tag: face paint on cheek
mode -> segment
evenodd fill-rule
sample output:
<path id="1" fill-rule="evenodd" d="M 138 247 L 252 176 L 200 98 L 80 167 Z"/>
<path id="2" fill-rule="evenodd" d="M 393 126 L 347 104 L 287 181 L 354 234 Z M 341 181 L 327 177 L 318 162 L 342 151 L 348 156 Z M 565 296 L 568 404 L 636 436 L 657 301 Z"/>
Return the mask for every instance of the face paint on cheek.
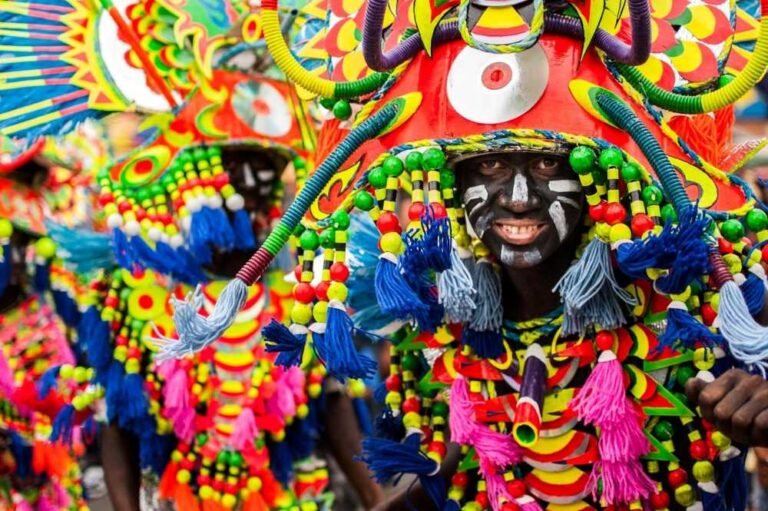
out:
<path id="1" fill-rule="evenodd" d="M 537 248 L 533 248 L 520 250 L 515 250 L 506 245 L 502 245 L 500 258 L 503 265 L 508 266 L 534 266 L 540 263 L 543 260 L 541 254 Z"/>
<path id="2" fill-rule="evenodd" d="M 580 203 L 575 200 L 562 196 L 557 196 L 557 201 L 558 201 L 572 207 L 577 210 L 580 209 Z"/>
<path id="3" fill-rule="evenodd" d="M 516 174 L 514 180 L 513 186 L 512 201 L 518 203 L 522 203 L 524 204 L 528 202 L 528 188 L 526 179 L 524 175 L 520 174 Z"/>
<path id="4" fill-rule="evenodd" d="M 551 180 L 548 184 L 549 190 L 556 193 L 570 193 L 577 192 L 581 191 L 580 183 L 576 180 Z"/>
<path id="5" fill-rule="evenodd" d="M 550 206 L 548 211 L 557 232 L 559 240 L 562 242 L 568 233 L 568 225 L 563 207 L 559 201 L 555 201 Z"/>
<path id="6" fill-rule="evenodd" d="M 466 190 L 463 196 L 463 200 L 466 207 L 469 208 L 467 213 L 471 218 L 476 211 L 476 210 L 484 206 L 488 197 L 488 191 L 484 185 L 475 185 Z M 471 202 L 477 202 L 473 205 Z"/>

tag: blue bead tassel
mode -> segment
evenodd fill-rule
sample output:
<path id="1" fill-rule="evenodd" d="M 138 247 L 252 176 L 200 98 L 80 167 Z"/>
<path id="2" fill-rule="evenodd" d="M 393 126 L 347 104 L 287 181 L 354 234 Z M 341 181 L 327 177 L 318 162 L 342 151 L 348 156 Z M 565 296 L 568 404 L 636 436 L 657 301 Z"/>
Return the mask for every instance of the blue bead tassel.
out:
<path id="1" fill-rule="evenodd" d="M 60 369 L 60 366 L 56 366 L 47 370 L 40 379 L 38 383 L 38 397 L 41 401 L 45 399 L 53 388 L 57 386 Z"/>
<path id="2" fill-rule="evenodd" d="M 50 261 L 35 261 L 35 271 L 32 286 L 36 293 L 41 294 L 45 293 L 49 289 L 51 284 L 50 279 Z"/>
<path id="3" fill-rule="evenodd" d="M 751 315 L 756 317 L 763 310 L 765 303 L 766 280 L 764 271 L 760 265 L 754 265 L 747 274 L 746 279 L 741 285 L 741 290 Z"/>
<path id="4" fill-rule="evenodd" d="M 57 414 L 53 422 L 50 438 L 51 442 L 61 442 L 67 445 L 71 445 L 74 425 L 74 418 L 76 411 L 73 405 L 64 405 Z"/>
<path id="5" fill-rule="evenodd" d="M 658 338 L 660 349 L 667 347 L 675 350 L 679 344 L 686 349 L 691 350 L 697 348 L 699 343 L 709 348 L 722 345 L 725 341 L 721 335 L 714 333 L 708 328 L 697 320 L 689 313 L 686 304 L 673 300 L 667 308 L 666 329 Z"/>
<path id="6" fill-rule="evenodd" d="M 481 258 L 474 267 L 474 286 L 476 290 L 475 307 L 472 317 L 465 329 L 463 335 L 463 342 L 471 347 L 481 356 L 495 358 L 503 352 L 503 345 L 501 341 L 501 329 L 503 318 L 503 313 L 501 281 L 491 262 L 485 258 Z"/>
<path id="7" fill-rule="evenodd" d="M 444 308 L 448 322 L 461 323 L 470 321 L 476 307 L 475 300 L 475 291 L 471 273 L 459 255 L 459 249 L 454 246 L 451 252 L 451 267 L 440 273 L 438 279 L 438 296 L 439 302 Z"/>
<path id="8" fill-rule="evenodd" d="M 382 311 L 401 320 L 409 319 L 415 315 L 428 312 L 427 308 L 421 301 L 418 296 L 408 285 L 404 277 L 399 270 L 395 257 L 388 253 L 382 253 L 378 260 L 374 282 L 376 297 Z"/>
<path id="9" fill-rule="evenodd" d="M 274 319 L 262 329 L 262 336 L 266 341 L 266 351 L 270 353 L 278 353 L 276 360 L 276 364 L 287 367 L 300 365 L 304 351 L 308 332 L 306 328 L 300 325 L 291 325 L 290 328 L 279 322 Z"/>
<path id="10" fill-rule="evenodd" d="M 9 242 L 2 245 L 2 256 L 0 259 L 0 294 L 3 293 L 10 282 L 12 270 L 11 246 Z"/>
<path id="11" fill-rule="evenodd" d="M 346 311 L 345 306 L 337 300 L 330 300 L 328 307 L 325 340 L 326 345 L 324 357 L 325 364 L 331 374 L 344 383 L 347 377 L 363 379 L 373 374 L 377 367 L 375 362 L 371 359 L 358 353 L 354 344 L 353 334 L 355 330 L 354 326 Z"/>
<path id="12" fill-rule="evenodd" d="M 235 237 L 234 241 L 236 249 L 245 250 L 256 249 L 256 243 L 253 231 L 253 227 L 247 212 L 243 207 L 233 213 L 232 223 L 232 227 Z"/>
<path id="13" fill-rule="evenodd" d="M 110 344 L 110 327 L 108 323 L 102 320 L 99 310 L 95 306 L 91 306 L 85 312 L 78 327 L 78 338 L 81 342 L 85 342 L 88 363 L 96 370 L 97 375 L 97 379 L 107 371 L 113 359 L 113 353 Z"/>

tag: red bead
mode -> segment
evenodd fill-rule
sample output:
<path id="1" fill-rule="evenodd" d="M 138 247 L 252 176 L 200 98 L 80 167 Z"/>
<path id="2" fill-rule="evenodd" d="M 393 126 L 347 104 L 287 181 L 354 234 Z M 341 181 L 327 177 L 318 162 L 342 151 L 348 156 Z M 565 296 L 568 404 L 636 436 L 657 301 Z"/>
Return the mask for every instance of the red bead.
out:
<path id="1" fill-rule="evenodd" d="M 433 441 L 428 445 L 428 451 L 438 453 L 441 457 L 445 457 L 447 451 L 446 448 L 445 443 L 441 442 Z"/>
<path id="2" fill-rule="evenodd" d="M 626 211 L 624 207 L 619 203 L 608 203 L 605 209 L 604 219 L 608 224 L 612 225 L 620 223 L 626 218 Z"/>
<path id="3" fill-rule="evenodd" d="M 408 212 L 408 216 L 409 220 L 414 221 L 419 221 L 422 217 L 426 208 L 422 202 L 415 202 L 410 205 Z"/>
<path id="4" fill-rule="evenodd" d="M 764 262 L 768 262 L 768 245 L 766 245 L 761 249 L 762 261 Z"/>
<path id="5" fill-rule="evenodd" d="M 193 188 L 197 186 L 200 186 L 201 182 L 199 178 L 191 178 L 193 179 L 189 179 L 187 182 L 190 188 Z"/>
<path id="6" fill-rule="evenodd" d="M 278 219 L 282 217 L 282 213 L 281 209 L 277 206 L 272 206 L 269 210 L 268 214 L 268 218 L 272 220 Z"/>
<path id="7" fill-rule="evenodd" d="M 670 502 L 670 498 L 668 493 L 664 491 L 659 492 L 651 496 L 650 501 L 651 505 L 653 509 L 665 509 L 669 507 Z"/>
<path id="8" fill-rule="evenodd" d="M 468 480 L 468 476 L 466 472 L 457 472 L 452 476 L 451 483 L 452 485 L 457 487 L 462 488 L 466 487 Z"/>
<path id="9" fill-rule="evenodd" d="M 229 183 L 229 178 L 228 173 L 224 172 L 220 174 L 219 174 L 213 178 L 213 185 L 217 190 L 222 188 L 225 185 Z"/>
<path id="10" fill-rule="evenodd" d="M 607 351 L 612 349 L 614 342 L 614 335 L 607 331 L 601 331 L 596 334 L 595 338 L 595 342 L 597 346 L 600 351 Z"/>
<path id="11" fill-rule="evenodd" d="M 99 200 L 100 205 L 104 206 L 114 201 L 114 197 L 111 192 L 105 192 L 101 194 L 100 193 Z"/>
<path id="12" fill-rule="evenodd" d="M 606 203 L 605 201 L 601 201 L 601 202 L 594 206 L 589 206 L 589 215 L 595 222 L 599 222 L 603 220 L 605 215 Z"/>
<path id="13" fill-rule="evenodd" d="M 698 440 L 691 443 L 689 447 L 689 451 L 692 457 L 696 460 L 703 460 L 707 458 L 708 452 L 708 447 L 706 443 L 702 440 Z"/>
<path id="14" fill-rule="evenodd" d="M 704 324 L 708 326 L 712 325 L 717 315 L 717 314 L 711 304 L 706 303 L 701 306 L 701 313 Z"/>
<path id="15" fill-rule="evenodd" d="M 126 200 L 122 200 L 118 205 L 118 210 L 120 213 L 124 213 L 130 210 L 131 208 L 131 204 Z"/>
<path id="16" fill-rule="evenodd" d="M 668 474 L 668 481 L 670 485 L 673 489 L 681 486 L 687 482 L 688 478 L 686 471 L 679 468 L 674 470 Z"/>
<path id="17" fill-rule="evenodd" d="M 177 447 L 177 449 L 180 453 L 185 454 L 189 452 L 189 445 L 186 443 L 180 443 Z"/>
<path id="18" fill-rule="evenodd" d="M 390 375 L 385 382 L 386 389 L 391 392 L 398 392 L 401 388 L 401 378 L 397 375 Z"/>
<path id="19" fill-rule="evenodd" d="M 139 222 L 143 220 L 147 217 L 147 213 L 145 209 L 141 208 L 137 208 L 136 212 L 136 217 Z"/>
<path id="20" fill-rule="evenodd" d="M 420 401 L 416 398 L 410 398 L 403 401 L 402 409 L 404 413 L 414 412 L 418 413 L 421 409 L 421 405 Z"/>
<path id="21" fill-rule="evenodd" d="M 516 479 L 516 480 L 507 481 L 506 485 L 507 489 L 511 495 L 511 496 L 515 498 L 519 498 L 526 494 L 526 486 L 524 482 Z"/>
<path id="22" fill-rule="evenodd" d="M 302 268 L 302 265 L 297 265 L 294 270 L 294 275 L 298 283 L 299 282 L 301 281 Z"/>
<path id="23" fill-rule="evenodd" d="M 508 501 L 503 504 L 501 508 L 502 511 L 519 511 L 520 507 L 514 502 Z"/>
<path id="24" fill-rule="evenodd" d="M 431 438 L 433 435 L 433 430 L 427 425 L 425 425 L 421 427 L 421 431 L 424 438 Z"/>
<path id="25" fill-rule="evenodd" d="M 400 232 L 400 227 L 399 220 L 396 215 L 390 212 L 383 212 L 379 217 L 376 223 L 378 229 L 382 234 L 390 232 Z"/>
<path id="26" fill-rule="evenodd" d="M 733 244 L 730 242 L 721 237 L 718 240 L 719 251 L 723 254 L 729 254 L 733 252 Z"/>
<path id="27" fill-rule="evenodd" d="M 315 291 L 316 296 L 318 300 L 324 301 L 328 301 L 328 295 L 327 293 L 330 286 L 330 282 L 326 281 L 322 281 L 316 286 Z"/>
<path id="28" fill-rule="evenodd" d="M 215 490 L 221 492 L 224 488 L 224 481 L 220 480 L 214 480 L 212 486 Z"/>
<path id="29" fill-rule="evenodd" d="M 344 263 L 336 262 L 331 265 L 330 270 L 330 275 L 331 279 L 337 282 L 345 282 L 348 278 L 350 273 L 348 267 Z"/>
<path id="30" fill-rule="evenodd" d="M 296 300 L 302 303 L 310 303 L 315 296 L 315 292 L 311 284 L 307 283 L 298 283 L 294 288 L 293 295 Z"/>
<path id="31" fill-rule="evenodd" d="M 437 219 L 441 219 L 447 217 L 447 210 L 442 204 L 438 203 L 433 203 L 429 205 L 431 206 L 433 218 Z"/>
<path id="32" fill-rule="evenodd" d="M 237 485 L 233 484 L 227 483 L 224 488 L 225 492 L 231 495 L 235 495 L 237 494 L 239 489 Z"/>
<path id="33" fill-rule="evenodd" d="M 105 305 L 110 308 L 116 308 L 119 304 L 119 299 L 115 296 L 108 296 L 105 300 Z"/>
<path id="34" fill-rule="evenodd" d="M 137 347 L 132 347 L 128 349 L 126 354 L 129 359 L 140 359 L 141 357 L 141 350 Z"/>
<path id="35" fill-rule="evenodd" d="M 655 225 L 653 221 L 646 215 L 641 213 L 633 217 L 630 224 L 632 232 L 637 236 L 641 236 L 648 231 L 652 229 Z"/>
<path id="36" fill-rule="evenodd" d="M 181 460 L 180 465 L 181 468 L 186 470 L 190 470 L 194 467 L 194 463 L 190 460 L 186 458 L 185 458 Z"/>
<path id="37" fill-rule="evenodd" d="M 476 495 L 475 500 L 480 506 L 480 507 L 484 509 L 488 507 L 489 505 L 489 500 L 486 492 L 478 492 Z"/>

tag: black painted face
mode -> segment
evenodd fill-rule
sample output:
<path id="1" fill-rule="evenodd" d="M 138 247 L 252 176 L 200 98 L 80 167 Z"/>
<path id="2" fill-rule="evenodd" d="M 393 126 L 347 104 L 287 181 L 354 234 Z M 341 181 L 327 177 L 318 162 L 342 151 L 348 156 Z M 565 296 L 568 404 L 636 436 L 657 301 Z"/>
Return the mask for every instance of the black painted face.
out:
<path id="1" fill-rule="evenodd" d="M 570 167 L 566 153 L 540 152 L 527 151 L 483 154 L 456 163 L 456 171 L 469 225 L 497 259 L 506 267 L 523 268 L 536 266 L 556 252 L 563 242 L 575 233 L 581 224 L 584 210 L 584 197 L 576 175 Z"/>

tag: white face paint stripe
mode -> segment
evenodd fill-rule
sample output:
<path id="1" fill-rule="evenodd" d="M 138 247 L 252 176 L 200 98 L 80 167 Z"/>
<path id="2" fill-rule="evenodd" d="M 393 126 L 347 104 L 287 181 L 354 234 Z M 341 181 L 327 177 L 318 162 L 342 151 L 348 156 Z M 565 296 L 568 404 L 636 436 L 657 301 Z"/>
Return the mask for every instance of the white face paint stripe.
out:
<path id="1" fill-rule="evenodd" d="M 559 201 L 555 201 L 550 205 L 549 210 L 550 217 L 551 217 L 561 242 L 567 234 L 568 230 L 564 209 Z"/>
<path id="2" fill-rule="evenodd" d="M 548 182 L 548 186 L 551 191 L 557 193 L 562 193 L 577 192 L 581 190 L 580 182 L 576 180 L 553 180 Z"/>
<path id="3" fill-rule="evenodd" d="M 464 196 L 464 204 L 471 202 L 473 200 L 479 199 L 482 201 L 486 201 L 488 197 L 488 193 L 486 187 L 483 185 L 477 185 L 469 188 L 465 191 Z"/>
<path id="4" fill-rule="evenodd" d="M 514 180 L 513 186 L 512 201 L 520 203 L 528 203 L 528 190 L 526 178 L 521 174 L 516 174 Z"/>
<path id="5" fill-rule="evenodd" d="M 557 200 L 570 206 L 576 209 L 579 209 L 579 203 L 576 201 L 572 199 L 562 196 L 557 196 Z"/>
<path id="6" fill-rule="evenodd" d="M 535 265 L 541 262 L 542 258 L 540 251 L 536 248 L 516 250 L 506 245 L 502 245 L 500 257 L 502 264 L 507 265 L 512 265 L 522 263 L 529 265 Z"/>
<path id="7" fill-rule="evenodd" d="M 244 180 L 244 184 L 246 188 L 253 188 L 256 184 L 256 180 L 252 168 L 248 162 L 244 162 L 243 167 Z"/>

